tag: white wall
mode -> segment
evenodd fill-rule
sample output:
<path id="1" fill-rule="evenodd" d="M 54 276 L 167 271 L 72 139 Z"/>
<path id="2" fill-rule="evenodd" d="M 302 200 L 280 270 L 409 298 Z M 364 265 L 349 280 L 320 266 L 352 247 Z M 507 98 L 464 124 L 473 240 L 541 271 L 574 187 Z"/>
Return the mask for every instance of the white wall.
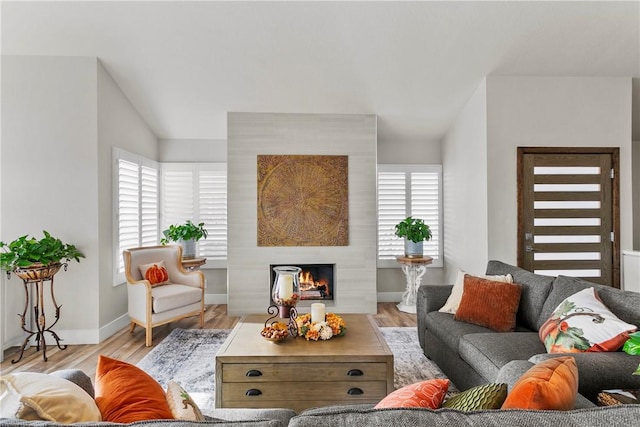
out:
<path id="1" fill-rule="evenodd" d="M 517 207 L 516 162 L 518 146 L 579 147 L 620 147 L 620 194 L 621 250 L 631 249 L 632 245 L 631 130 L 631 78 L 491 76 L 487 78 L 488 208 L 488 219 L 489 257 L 515 264 L 517 257 Z"/>
<path id="2" fill-rule="evenodd" d="M 61 318 L 55 329 L 68 345 L 88 340 L 97 342 L 98 316 L 99 311 L 98 290 L 100 264 L 98 226 L 97 121 L 96 58 L 78 58 L 2 56 L 2 178 L 1 182 L 2 214 L 0 240 L 7 242 L 27 233 L 40 239 L 43 228 L 65 241 L 76 245 L 87 256 L 79 264 L 71 261 L 68 271 L 60 271 L 55 277 L 55 291 L 57 302 L 62 305 Z M 24 306 L 24 291 L 21 280 L 14 276 L 9 281 L 1 274 L 4 337 L 3 348 L 23 342 L 24 336 L 19 327 L 17 314 Z M 53 311 L 48 310 L 45 315 L 53 320 Z"/>
<path id="3" fill-rule="evenodd" d="M 488 241 L 487 218 L 488 214 L 487 193 L 487 80 L 483 80 L 467 103 L 443 142 L 442 152 L 443 164 L 443 201 L 444 231 L 445 283 L 453 283 L 458 268 L 476 274 L 484 273 L 488 259 Z"/>
<path id="4" fill-rule="evenodd" d="M 127 290 L 125 285 L 114 286 L 113 275 L 113 265 L 120 260 L 113 257 L 118 244 L 113 239 L 115 217 L 113 213 L 113 200 L 112 151 L 114 146 L 154 160 L 158 158 L 158 149 L 157 138 L 129 101 L 115 81 L 100 63 L 98 63 L 97 76 L 98 151 L 99 157 L 97 161 L 98 169 L 99 224 L 100 250 L 96 257 L 100 260 L 99 326 L 101 341 L 126 325 L 129 321 L 127 313 Z"/>
<path id="5" fill-rule="evenodd" d="M 295 263 L 330 263 L 336 265 L 337 288 L 332 311 L 375 313 L 376 308 L 376 117 L 371 115 L 277 114 L 245 113 L 228 113 L 228 219 L 228 314 L 233 315 L 254 312 L 264 312 L 269 304 L 269 264 Z M 257 158 L 258 154 L 289 154 L 348 155 L 349 203 L 349 245 L 325 247 L 257 247 Z"/>

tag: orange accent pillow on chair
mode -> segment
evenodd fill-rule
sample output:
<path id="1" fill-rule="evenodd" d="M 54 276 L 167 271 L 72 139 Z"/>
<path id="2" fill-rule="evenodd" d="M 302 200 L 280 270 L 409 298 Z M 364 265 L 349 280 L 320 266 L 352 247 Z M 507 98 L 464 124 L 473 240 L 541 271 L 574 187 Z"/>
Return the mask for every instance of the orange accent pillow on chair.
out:
<path id="1" fill-rule="evenodd" d="M 501 409 L 563 410 L 569 410 L 574 409 L 578 388 L 578 371 L 574 357 L 557 357 L 540 362 L 528 370 L 514 385 L 503 404 Z"/>
<path id="2" fill-rule="evenodd" d="M 100 355 L 97 366 L 95 383 L 96 387 L 95 399 L 103 420 L 118 423 L 130 423 L 142 420 L 165 419 L 170 419 L 174 418 L 167 402 L 165 392 L 158 382 L 141 369 L 126 362 L 113 359 Z"/>

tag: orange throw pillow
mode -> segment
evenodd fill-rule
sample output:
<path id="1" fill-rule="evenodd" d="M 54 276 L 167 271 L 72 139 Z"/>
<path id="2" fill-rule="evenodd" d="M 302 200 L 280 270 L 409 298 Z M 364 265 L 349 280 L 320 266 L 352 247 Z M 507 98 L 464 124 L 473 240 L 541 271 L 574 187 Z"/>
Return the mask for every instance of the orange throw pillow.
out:
<path id="1" fill-rule="evenodd" d="M 374 407 L 375 409 L 386 408 L 395 408 L 418 407 L 434 409 L 439 409 L 448 390 L 449 383 L 449 379 L 432 379 L 409 385 L 394 391 L 384 398 Z"/>
<path id="2" fill-rule="evenodd" d="M 96 387 L 95 399 L 103 420 L 118 423 L 130 423 L 142 420 L 165 419 L 170 419 L 174 418 L 167 402 L 164 390 L 153 378 L 139 368 L 128 363 L 100 355 L 97 366 L 95 383 Z"/>
<path id="3" fill-rule="evenodd" d="M 516 315 L 520 301 L 521 291 L 521 285 L 493 281 L 465 274 L 464 283 L 464 289 L 461 301 L 454 318 L 465 322 L 480 325 L 501 332 L 514 331 L 516 322 Z"/>
<path id="4" fill-rule="evenodd" d="M 557 357 L 538 363 L 527 371 L 514 385 L 503 404 L 502 409 L 562 410 L 569 410 L 574 409 L 578 388 L 578 372 L 574 357 Z"/>

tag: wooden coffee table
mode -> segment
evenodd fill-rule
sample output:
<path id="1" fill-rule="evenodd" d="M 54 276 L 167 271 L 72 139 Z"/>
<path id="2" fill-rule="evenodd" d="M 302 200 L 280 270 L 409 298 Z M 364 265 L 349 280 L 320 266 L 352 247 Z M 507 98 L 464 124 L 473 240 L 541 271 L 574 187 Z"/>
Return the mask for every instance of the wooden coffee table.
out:
<path id="1" fill-rule="evenodd" d="M 282 407 L 300 411 L 307 408 L 335 404 L 376 403 L 394 390 L 394 372 L 393 355 L 371 317 L 363 314 L 351 314 L 341 315 L 347 326 L 346 335 L 325 341 L 308 341 L 302 337 L 288 338 L 279 343 L 269 342 L 259 334 L 268 315 L 246 315 L 238 323 L 216 355 L 215 391 L 216 407 L 221 408 L 243 407 L 258 408 Z"/>

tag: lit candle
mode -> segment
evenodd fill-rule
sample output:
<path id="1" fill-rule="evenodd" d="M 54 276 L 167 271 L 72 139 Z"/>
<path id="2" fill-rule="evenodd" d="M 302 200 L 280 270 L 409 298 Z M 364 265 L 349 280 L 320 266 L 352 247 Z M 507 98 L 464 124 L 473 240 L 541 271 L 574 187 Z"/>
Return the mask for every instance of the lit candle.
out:
<path id="1" fill-rule="evenodd" d="M 293 276 L 289 275 L 279 275 L 278 278 L 279 293 L 278 295 L 281 299 L 285 301 L 291 299 L 293 292 Z"/>
<path id="2" fill-rule="evenodd" d="M 325 304 L 321 303 L 315 303 L 311 304 L 311 322 L 313 323 L 324 322 L 325 320 Z"/>

